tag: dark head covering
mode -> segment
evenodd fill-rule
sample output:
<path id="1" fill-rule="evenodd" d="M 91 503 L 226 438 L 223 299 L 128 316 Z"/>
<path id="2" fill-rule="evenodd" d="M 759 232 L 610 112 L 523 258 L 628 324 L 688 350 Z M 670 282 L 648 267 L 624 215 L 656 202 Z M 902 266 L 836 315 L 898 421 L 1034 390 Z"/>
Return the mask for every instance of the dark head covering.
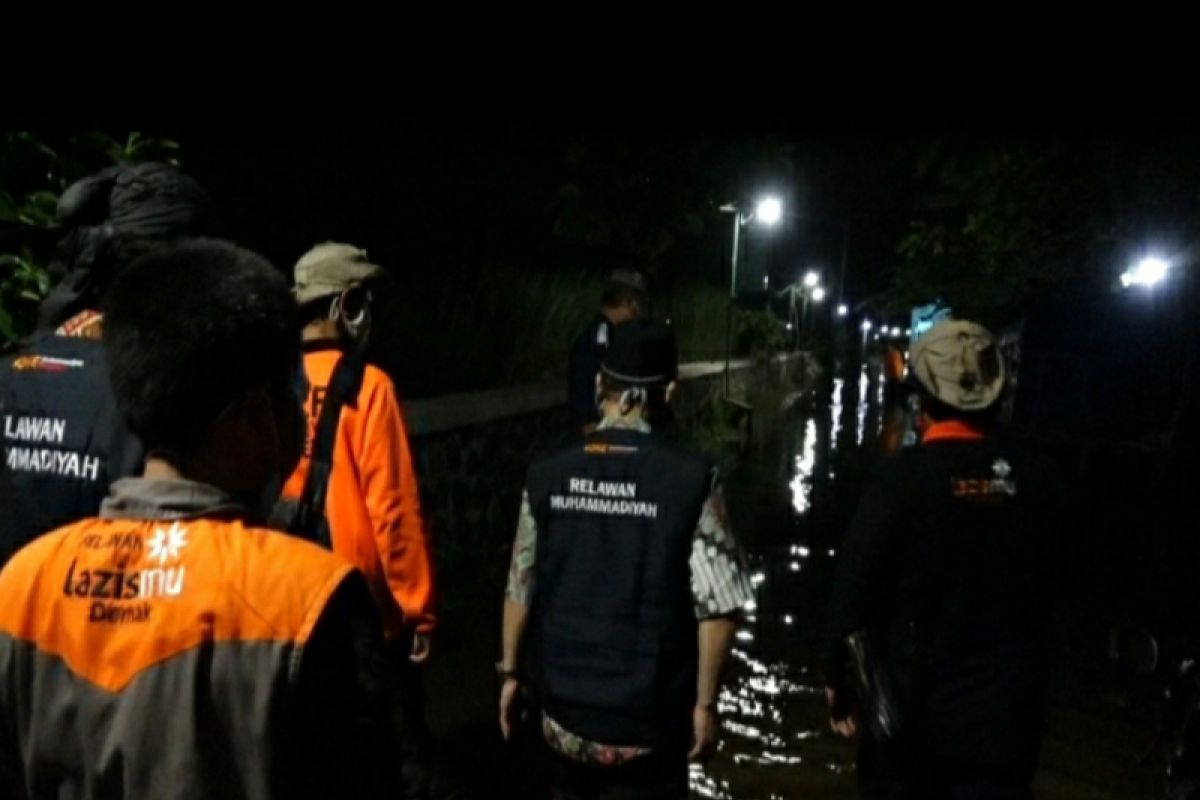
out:
<path id="1" fill-rule="evenodd" d="M 615 327 L 612 340 L 603 359 L 602 372 L 615 380 L 628 385 L 646 387 L 665 386 L 676 379 L 678 371 L 678 360 L 675 336 L 669 327 L 658 321 L 643 318 L 626 322 Z"/>
<path id="2" fill-rule="evenodd" d="M 49 273 L 58 283 L 39 309 L 38 330 L 51 330 L 78 312 L 98 306 L 103 293 L 119 270 L 156 243 L 187 235 L 211 233 L 215 227 L 208 196 L 196 181 L 166 163 L 117 164 L 68 186 L 58 202 L 57 217 L 66 232 L 49 264 Z"/>

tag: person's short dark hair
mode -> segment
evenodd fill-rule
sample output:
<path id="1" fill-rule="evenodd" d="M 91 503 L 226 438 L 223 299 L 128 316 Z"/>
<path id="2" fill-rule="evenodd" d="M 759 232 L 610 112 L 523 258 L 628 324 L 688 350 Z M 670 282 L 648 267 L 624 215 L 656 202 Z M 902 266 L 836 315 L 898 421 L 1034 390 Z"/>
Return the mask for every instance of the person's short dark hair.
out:
<path id="1" fill-rule="evenodd" d="M 315 322 L 328 318 L 333 297 L 322 297 L 304 304 L 298 308 L 297 321 L 298 328 L 302 329 Z"/>
<path id="2" fill-rule="evenodd" d="M 647 387 L 621 381 L 603 372 L 599 375 L 601 379 L 601 391 L 605 399 L 616 403 L 627 390 L 642 390 L 645 394 L 644 417 L 656 425 L 661 425 L 673 420 L 674 415 L 666 401 L 667 386 L 663 385 Z"/>
<path id="3" fill-rule="evenodd" d="M 147 449 L 184 453 L 195 445 L 225 408 L 256 387 L 265 387 L 275 398 L 293 390 L 300 363 L 300 349 L 295 306 L 284 275 L 258 254 L 224 241 L 212 239 L 189 239 L 157 249 L 139 259 L 119 276 L 105 304 L 104 344 L 110 377 L 119 408 L 131 431 L 141 438 Z"/>

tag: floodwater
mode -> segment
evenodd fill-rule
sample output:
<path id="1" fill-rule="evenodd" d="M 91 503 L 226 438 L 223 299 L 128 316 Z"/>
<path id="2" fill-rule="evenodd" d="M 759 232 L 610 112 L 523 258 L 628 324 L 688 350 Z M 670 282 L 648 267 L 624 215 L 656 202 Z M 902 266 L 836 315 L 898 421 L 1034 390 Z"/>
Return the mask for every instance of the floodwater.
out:
<path id="1" fill-rule="evenodd" d="M 905 410 L 886 397 L 878 364 L 840 366 L 818 392 L 794 396 L 784 412 L 770 415 L 724 479 L 730 515 L 746 555 L 756 594 L 739 627 L 720 702 L 722 741 L 718 752 L 706 765 L 692 767 L 692 797 L 729 800 L 777 800 L 854 797 L 854 745 L 833 735 L 827 726 L 820 669 L 826 601 L 843 531 L 873 470 L 888 451 L 903 444 Z M 1042 763 L 1035 785 L 1035 797 L 1058 799 L 1155 798 L 1162 771 L 1154 745 L 1155 705 L 1150 694 L 1137 695 L 1118 683 L 1094 632 L 1103 625 L 1079 625 L 1068 615 L 1061 621 Z M 431 725 L 437 737 L 441 792 L 443 797 L 546 798 L 547 761 L 532 730 L 518 743 L 501 744 L 496 734 L 493 663 L 497 654 L 499 598 L 505 548 L 482 558 L 478 586 L 488 597 L 460 598 L 447 616 L 441 651 L 428 671 Z"/>

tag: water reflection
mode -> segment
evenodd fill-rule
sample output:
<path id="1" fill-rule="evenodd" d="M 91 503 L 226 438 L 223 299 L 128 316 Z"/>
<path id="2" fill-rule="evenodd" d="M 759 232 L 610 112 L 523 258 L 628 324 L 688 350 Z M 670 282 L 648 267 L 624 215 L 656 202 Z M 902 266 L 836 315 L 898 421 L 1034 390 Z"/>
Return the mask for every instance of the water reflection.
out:
<path id="1" fill-rule="evenodd" d="M 795 474 L 790 485 L 792 492 L 793 506 L 796 513 L 802 515 L 808 510 L 811 504 L 812 479 L 816 463 L 817 429 L 815 420 L 809 418 L 805 426 L 799 454 L 795 460 Z"/>
<path id="2" fill-rule="evenodd" d="M 729 791 L 729 782 L 725 780 L 718 781 L 705 774 L 703 767 L 695 764 L 691 766 L 689 777 L 691 791 L 695 796 L 717 800 L 732 800 L 733 796 Z"/>
<path id="3" fill-rule="evenodd" d="M 868 367 L 865 363 L 861 368 L 859 379 L 859 396 L 857 412 L 856 445 L 862 447 L 866 429 L 866 419 L 870 401 L 869 393 L 870 383 L 868 372 Z"/>
<path id="4" fill-rule="evenodd" d="M 742 502 L 736 524 L 754 531 L 746 551 L 756 595 L 738 629 L 727 680 L 719 696 L 723 733 L 722 746 L 712 761 L 690 773 L 694 797 L 751 800 L 804 797 L 853 798 L 853 747 L 828 731 L 819 668 L 824 610 L 841 528 L 858 496 L 862 478 L 876 453 L 884 387 L 875 367 L 854 364 L 846 375 L 837 375 L 815 407 L 799 409 L 783 427 L 769 432 L 764 451 L 727 483 L 732 511 L 739 491 Z"/>
<path id="5" fill-rule="evenodd" d="M 843 401 L 845 381 L 842 377 L 834 378 L 830 406 L 830 425 L 831 429 L 830 442 L 830 450 L 837 450 L 842 429 Z M 831 465 L 829 477 L 834 477 Z"/>

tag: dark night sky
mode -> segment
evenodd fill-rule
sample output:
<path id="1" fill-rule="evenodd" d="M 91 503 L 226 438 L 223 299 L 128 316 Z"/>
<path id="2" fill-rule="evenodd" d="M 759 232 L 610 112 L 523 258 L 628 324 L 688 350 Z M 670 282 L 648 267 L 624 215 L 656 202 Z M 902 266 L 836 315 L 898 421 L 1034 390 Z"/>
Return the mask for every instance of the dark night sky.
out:
<path id="1" fill-rule="evenodd" d="M 185 169 L 197 177 L 213 194 L 221 212 L 226 235 L 259 250 L 281 266 L 288 266 L 314 242 L 331 239 L 363 243 L 378 260 L 401 272 L 411 264 L 508 255 L 547 233 L 541 211 L 554 187 L 551 168 L 561 158 L 562 144 L 552 139 L 490 131 L 485 134 L 458 133 L 451 135 L 380 129 L 361 131 L 350 128 L 340 131 L 226 135 L 179 132 Z"/>
<path id="2" fill-rule="evenodd" d="M 545 264 L 557 258 L 547 206 L 568 175 L 563 156 L 574 133 L 614 133 L 600 125 L 439 124 L 427 119 L 420 124 L 383 126 L 353 123 L 313 130 L 297 127 L 275 131 L 155 130 L 148 133 L 171 136 L 181 142 L 184 166 L 212 192 L 225 222 L 223 234 L 263 253 L 282 268 L 290 268 L 299 254 L 318 241 L 336 239 L 359 243 L 402 278 L 408 269 L 456 269 L 492 261 Z M 811 265 L 836 273 L 840 259 L 843 227 L 849 219 L 848 297 L 854 302 L 885 287 L 888 267 L 896 262 L 895 248 L 913 214 L 914 192 L 911 162 L 901 157 L 902 146 L 934 136 L 964 143 L 1052 133 L 1081 137 L 1113 126 L 1083 121 L 1074 123 L 903 121 L 880 119 L 809 124 L 802 121 L 744 131 L 715 131 L 702 125 L 664 131 L 682 140 L 699 135 L 715 135 L 730 141 L 773 133 L 778 140 L 794 144 L 796 177 L 780 188 L 788 203 L 790 217 L 784 230 L 748 243 L 748 260 L 766 258 L 774 287 L 793 279 Z M 714 212 L 709 223 L 721 232 L 701 254 L 704 271 L 715 278 L 722 258 L 727 259 L 727 218 Z M 665 134 L 646 125 L 647 138 Z M 1141 128 L 1116 131 L 1137 137 Z M 1152 142 L 1138 152 L 1153 153 Z"/>
<path id="3" fill-rule="evenodd" d="M 545 207 L 565 177 L 564 154 L 573 132 L 552 127 L 459 129 L 358 128 L 349 125 L 339 130 L 268 132 L 163 131 L 181 142 L 184 167 L 211 191 L 222 215 L 224 235 L 256 249 L 285 269 L 314 242 L 335 238 L 363 244 L 373 256 L 400 274 L 416 265 L 450 266 L 494 259 L 517 261 L 549 245 L 551 220 Z M 844 219 L 851 219 L 848 284 L 856 295 L 883 288 L 883 271 L 907 219 L 906 174 L 892 156 L 895 141 L 830 130 L 808 137 L 779 136 L 796 142 L 798 182 L 782 188 L 794 212 L 789 226 L 766 250 L 774 286 L 809 263 L 838 265 Z M 724 231 L 724 219 L 715 216 L 711 223 Z"/>

